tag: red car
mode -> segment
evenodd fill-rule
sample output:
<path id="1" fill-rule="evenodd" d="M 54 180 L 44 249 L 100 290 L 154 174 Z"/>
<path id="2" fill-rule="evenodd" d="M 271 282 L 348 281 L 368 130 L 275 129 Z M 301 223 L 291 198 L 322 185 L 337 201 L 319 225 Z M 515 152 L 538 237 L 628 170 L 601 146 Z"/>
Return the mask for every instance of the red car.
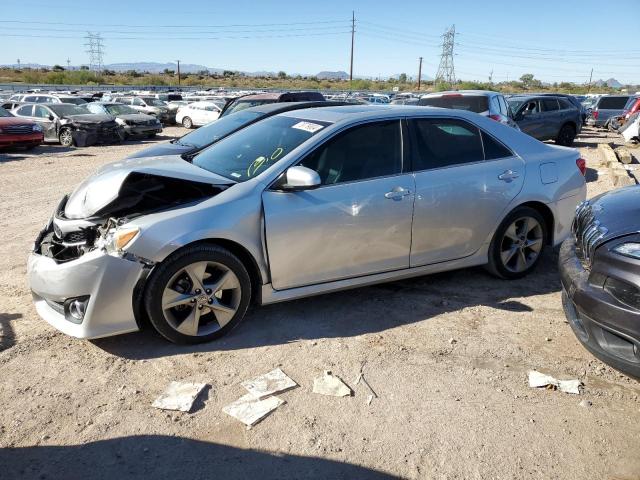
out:
<path id="1" fill-rule="evenodd" d="M 0 148 L 17 146 L 24 147 L 31 149 L 41 144 L 44 140 L 43 128 L 38 124 L 32 121 L 14 116 L 4 108 L 0 107 Z"/>

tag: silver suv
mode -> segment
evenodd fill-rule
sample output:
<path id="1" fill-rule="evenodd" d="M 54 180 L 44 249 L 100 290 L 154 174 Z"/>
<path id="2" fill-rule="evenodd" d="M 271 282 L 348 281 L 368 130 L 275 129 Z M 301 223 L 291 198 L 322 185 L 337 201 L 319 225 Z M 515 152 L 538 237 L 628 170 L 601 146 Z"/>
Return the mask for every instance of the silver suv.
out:
<path id="1" fill-rule="evenodd" d="M 421 97 L 417 105 L 464 110 L 474 112 L 515 128 L 520 129 L 513 119 L 513 115 L 504 96 L 498 92 L 479 90 L 462 90 L 458 91 L 448 91 L 428 94 Z"/>

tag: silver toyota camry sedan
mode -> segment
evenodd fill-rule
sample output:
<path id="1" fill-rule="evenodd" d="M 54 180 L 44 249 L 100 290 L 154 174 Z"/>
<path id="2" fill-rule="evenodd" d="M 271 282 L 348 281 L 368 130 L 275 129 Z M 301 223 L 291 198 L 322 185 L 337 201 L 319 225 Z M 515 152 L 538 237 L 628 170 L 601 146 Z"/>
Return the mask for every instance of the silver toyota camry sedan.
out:
<path id="1" fill-rule="evenodd" d="M 585 198 L 584 162 L 574 149 L 546 145 L 516 130 L 470 112 L 423 107 L 362 105 L 296 110 L 267 118 L 234 134 L 191 157 L 173 156 L 131 159 L 105 166 L 62 199 L 50 220 L 38 236 L 28 262 L 28 275 L 37 311 L 50 325 L 79 338 L 95 338 L 135 331 L 144 317 L 168 340 L 183 343 L 207 342 L 228 332 L 243 318 L 250 303 L 267 304 L 360 286 L 484 264 L 491 273 L 508 280 L 520 277 L 534 269 L 545 247 L 557 245 L 568 236 L 576 205 Z"/>

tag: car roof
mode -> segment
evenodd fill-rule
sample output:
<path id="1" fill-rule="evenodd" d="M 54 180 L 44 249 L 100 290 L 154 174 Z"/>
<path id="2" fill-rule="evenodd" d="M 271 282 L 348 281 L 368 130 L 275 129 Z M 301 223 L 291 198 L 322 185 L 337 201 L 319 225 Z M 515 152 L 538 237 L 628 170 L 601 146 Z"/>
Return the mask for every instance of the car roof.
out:
<path id="1" fill-rule="evenodd" d="M 463 96 L 468 95 L 472 95 L 476 96 L 479 95 L 484 96 L 499 95 L 499 92 L 484 90 L 456 90 L 452 91 L 434 92 L 422 96 L 422 98 L 428 97 L 429 98 L 438 97 L 446 95 L 459 95 Z"/>
<path id="2" fill-rule="evenodd" d="M 314 121 L 322 121 L 332 123 L 337 123 L 343 121 L 353 121 L 402 116 L 456 116 L 465 118 L 472 120 L 478 117 L 478 114 L 462 110 L 446 109 L 424 106 L 402 105 L 350 105 L 346 106 L 336 106 L 321 108 L 311 108 L 285 112 L 278 115 Z"/>
<path id="3" fill-rule="evenodd" d="M 328 108 L 334 106 L 341 106 L 348 105 L 348 102 L 325 101 L 301 101 L 299 102 L 292 102 L 270 103 L 248 108 L 242 111 L 253 111 L 266 114 L 272 114 L 294 110 L 298 110 L 306 108 L 312 108 L 319 107 Z"/>

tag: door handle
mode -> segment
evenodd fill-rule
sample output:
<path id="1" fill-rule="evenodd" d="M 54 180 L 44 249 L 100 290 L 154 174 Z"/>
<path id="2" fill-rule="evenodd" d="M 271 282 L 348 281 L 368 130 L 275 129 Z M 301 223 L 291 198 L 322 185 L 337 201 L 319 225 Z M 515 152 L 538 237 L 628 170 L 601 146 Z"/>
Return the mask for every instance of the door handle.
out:
<path id="1" fill-rule="evenodd" d="M 498 179 L 506 182 L 510 182 L 515 179 L 519 177 L 519 176 L 518 172 L 509 169 L 504 172 L 498 176 Z"/>
<path id="2" fill-rule="evenodd" d="M 388 199 L 399 200 L 403 198 L 403 197 L 411 194 L 411 191 L 409 189 L 405 189 L 401 187 L 396 187 L 383 195 Z"/>

